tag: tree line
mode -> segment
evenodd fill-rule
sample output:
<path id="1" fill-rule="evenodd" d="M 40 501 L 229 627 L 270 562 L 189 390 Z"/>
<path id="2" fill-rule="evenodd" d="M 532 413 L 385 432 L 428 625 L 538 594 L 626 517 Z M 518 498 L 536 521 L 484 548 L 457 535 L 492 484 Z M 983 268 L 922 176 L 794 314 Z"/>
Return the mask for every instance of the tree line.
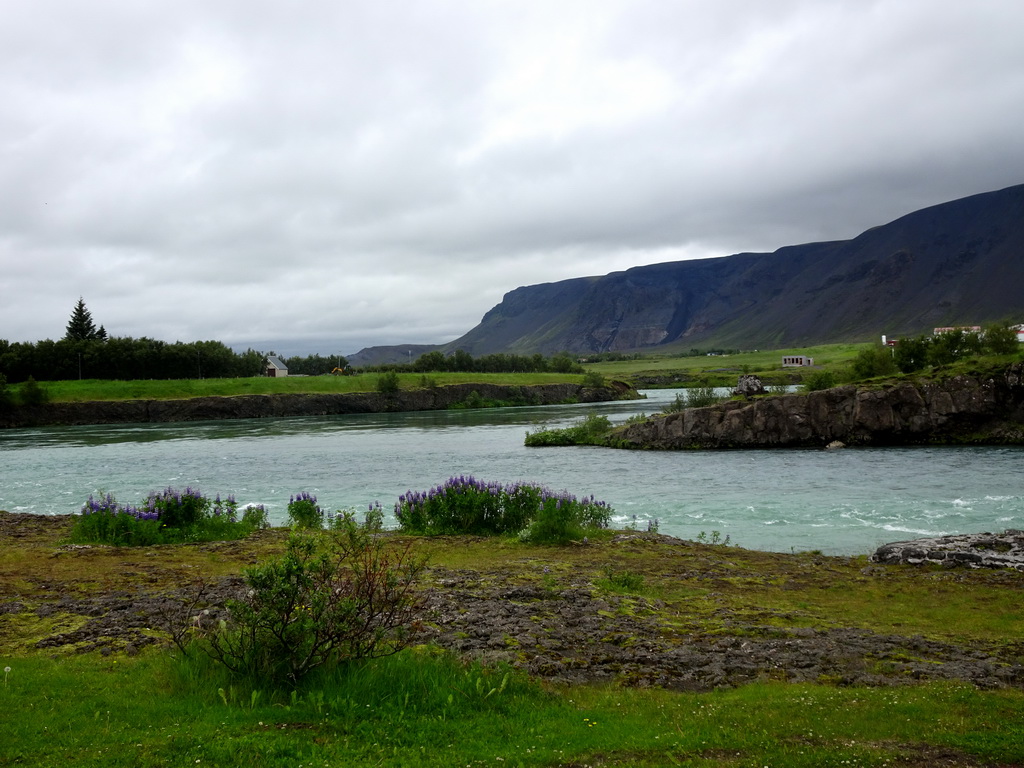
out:
<path id="1" fill-rule="evenodd" d="M 933 336 L 921 336 L 899 339 L 894 346 L 876 346 L 861 351 L 852 363 L 852 372 L 855 380 L 899 373 L 911 373 L 932 366 L 947 365 L 967 358 L 985 354 L 996 355 L 1015 355 L 1020 349 L 1016 329 L 1006 321 L 987 326 L 982 333 L 960 328 L 938 333 Z"/>
<path id="2" fill-rule="evenodd" d="M 500 353 L 481 356 L 475 358 L 465 350 L 458 349 L 448 355 L 436 350 L 422 355 L 410 364 L 388 364 L 363 368 L 363 370 L 382 372 L 388 371 L 422 373 L 441 372 L 502 373 L 541 373 L 546 372 L 579 374 L 585 372 L 581 364 L 566 352 L 559 353 L 551 357 L 546 357 L 538 353 L 528 356 Z"/>

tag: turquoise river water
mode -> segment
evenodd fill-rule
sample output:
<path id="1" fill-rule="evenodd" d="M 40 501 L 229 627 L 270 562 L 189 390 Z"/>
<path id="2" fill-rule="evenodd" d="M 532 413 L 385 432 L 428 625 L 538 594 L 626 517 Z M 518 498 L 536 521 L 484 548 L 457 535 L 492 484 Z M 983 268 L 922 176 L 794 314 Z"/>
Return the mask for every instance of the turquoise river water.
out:
<path id="1" fill-rule="evenodd" d="M 615 526 L 658 520 L 660 532 L 689 539 L 716 531 L 739 546 L 776 551 L 820 550 L 832 554 L 861 554 L 889 541 L 951 533 L 1024 528 L 1023 448 L 864 448 L 836 450 L 662 452 L 577 448 L 528 449 L 522 444 L 526 432 L 543 426 L 567 426 L 588 412 L 604 413 L 617 423 L 638 412 L 656 413 L 675 391 L 648 391 L 649 400 L 610 404 L 235 421 L 41 428 L 0 432 L 0 510 L 46 514 L 76 513 L 90 494 L 111 492 L 122 502 L 139 502 L 154 490 L 191 485 L 209 494 L 234 494 L 240 503 L 263 503 L 276 523 L 283 523 L 289 495 L 308 490 L 328 509 L 357 509 L 379 500 L 389 514 L 398 496 L 408 490 L 426 490 L 459 473 L 504 482 L 523 480 L 606 500 L 616 509 Z"/>

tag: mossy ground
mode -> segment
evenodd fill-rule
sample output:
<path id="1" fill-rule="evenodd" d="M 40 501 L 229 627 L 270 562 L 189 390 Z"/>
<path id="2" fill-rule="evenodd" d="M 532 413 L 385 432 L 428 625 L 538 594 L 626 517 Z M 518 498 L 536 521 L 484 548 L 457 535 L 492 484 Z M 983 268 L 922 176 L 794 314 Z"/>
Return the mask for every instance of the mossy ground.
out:
<path id="1" fill-rule="evenodd" d="M 282 701 L 263 692 L 238 691 L 206 672 L 186 684 L 167 676 L 159 644 L 146 648 L 114 631 L 104 642 L 61 642 L 100 617 L 79 611 L 129 610 L 138 596 L 175 592 L 200 580 L 222 580 L 282 550 L 288 531 L 266 530 L 244 541 L 135 549 L 66 547 L 69 519 L 0 514 L 0 664 L 14 669 L 1 692 L 8 709 L 38 715 L 21 726 L 7 719 L 0 756 L 13 764 L 164 765 L 178 758 L 227 765 L 367 764 L 398 765 L 799 765 L 1006 766 L 1024 763 L 1024 694 L 1021 677 L 1024 573 L 869 565 L 867 558 L 758 552 L 627 531 L 564 547 L 529 546 L 514 540 L 456 537 L 414 539 L 415 549 L 429 558 L 423 644 L 389 673 L 405 681 L 441 647 L 458 656 L 512 664 L 545 680 L 539 689 L 481 699 L 501 678 L 468 669 L 439 673 L 412 691 L 375 682 L 361 693 L 344 681 Z M 436 706 L 423 703 L 430 686 L 448 686 Z M 128 621 L 139 634 L 160 636 L 159 629 Z"/>

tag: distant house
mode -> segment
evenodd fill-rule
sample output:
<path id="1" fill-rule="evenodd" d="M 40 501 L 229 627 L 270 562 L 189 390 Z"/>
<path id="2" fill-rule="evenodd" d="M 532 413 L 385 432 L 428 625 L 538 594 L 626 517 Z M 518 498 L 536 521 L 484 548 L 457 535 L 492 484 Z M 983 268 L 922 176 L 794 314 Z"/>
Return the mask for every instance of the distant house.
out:
<path id="1" fill-rule="evenodd" d="M 782 367 L 804 367 L 813 366 L 813 358 L 802 355 L 795 356 L 783 356 L 782 361 Z"/>
<path id="2" fill-rule="evenodd" d="M 1017 339 L 1019 343 L 1024 343 L 1024 324 L 1019 324 L 1021 325 L 1012 326 L 1015 330 L 1017 335 Z"/>
<path id="3" fill-rule="evenodd" d="M 266 377 L 288 377 L 288 368 L 277 356 L 268 356 L 266 366 Z"/>
<path id="4" fill-rule="evenodd" d="M 982 332 L 981 326 L 957 326 L 955 327 L 939 327 L 933 329 L 933 336 L 939 335 L 945 333 L 961 331 L 961 332 L 979 334 Z"/>

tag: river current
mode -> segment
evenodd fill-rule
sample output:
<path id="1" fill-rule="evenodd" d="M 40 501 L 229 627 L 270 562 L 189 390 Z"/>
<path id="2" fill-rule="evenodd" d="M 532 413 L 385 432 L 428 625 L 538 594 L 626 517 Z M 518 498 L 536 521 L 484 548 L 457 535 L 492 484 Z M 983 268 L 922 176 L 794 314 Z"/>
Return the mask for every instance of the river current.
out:
<path id="1" fill-rule="evenodd" d="M 605 500 L 616 510 L 615 527 L 635 524 L 642 529 L 656 519 L 661 532 L 687 539 L 716 536 L 743 547 L 776 551 L 820 550 L 830 554 L 863 554 L 886 542 L 924 536 L 1024 528 L 1023 447 L 942 447 L 658 452 L 581 448 L 525 448 L 524 433 L 547 426 L 564 427 L 590 412 L 604 413 L 616 424 L 634 413 L 657 413 L 675 391 L 647 391 L 648 400 L 622 403 L 234 421 L 40 428 L 0 431 L 0 510 L 59 515 L 78 511 L 89 495 L 112 492 L 119 501 L 137 503 L 154 490 L 191 485 L 210 495 L 234 495 L 240 503 L 263 503 L 275 524 L 283 524 L 290 495 L 311 491 L 325 509 L 360 509 L 379 500 L 389 514 L 400 493 L 430 489 L 456 474 L 503 482 L 526 481 Z"/>

